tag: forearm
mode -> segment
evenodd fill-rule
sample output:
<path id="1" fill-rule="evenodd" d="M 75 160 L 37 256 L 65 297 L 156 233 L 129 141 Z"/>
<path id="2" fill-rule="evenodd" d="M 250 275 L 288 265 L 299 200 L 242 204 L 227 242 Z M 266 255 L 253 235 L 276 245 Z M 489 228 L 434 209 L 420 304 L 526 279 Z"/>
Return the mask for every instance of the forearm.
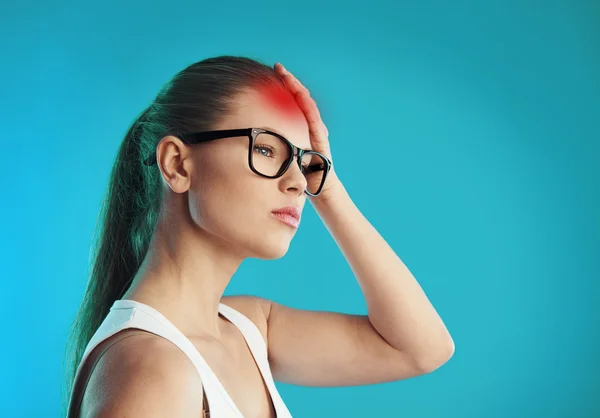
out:
<path id="1" fill-rule="evenodd" d="M 363 292 L 368 310 L 368 316 L 373 326 L 390 345 L 413 356 L 415 362 L 425 368 L 443 363 L 452 355 L 454 348 L 453 341 L 441 319 L 412 274 L 383 238 L 362 214 L 351 199 L 338 178 L 327 193 L 311 200 L 312 204 L 347 260 Z"/>

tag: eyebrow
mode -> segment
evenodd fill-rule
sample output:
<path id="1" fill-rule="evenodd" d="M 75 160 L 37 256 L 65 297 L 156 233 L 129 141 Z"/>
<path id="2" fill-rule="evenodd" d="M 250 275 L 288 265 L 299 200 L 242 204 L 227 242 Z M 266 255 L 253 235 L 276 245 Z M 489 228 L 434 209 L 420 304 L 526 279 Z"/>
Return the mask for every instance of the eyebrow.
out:
<path id="1" fill-rule="evenodd" d="M 262 129 L 268 130 L 279 134 L 280 135 L 284 137 L 289 141 L 293 143 L 292 141 L 280 132 L 277 130 L 265 125 L 260 125 L 256 127 L 258 127 Z M 311 148 L 303 148 L 304 150 L 309 151 L 315 151 Z"/>

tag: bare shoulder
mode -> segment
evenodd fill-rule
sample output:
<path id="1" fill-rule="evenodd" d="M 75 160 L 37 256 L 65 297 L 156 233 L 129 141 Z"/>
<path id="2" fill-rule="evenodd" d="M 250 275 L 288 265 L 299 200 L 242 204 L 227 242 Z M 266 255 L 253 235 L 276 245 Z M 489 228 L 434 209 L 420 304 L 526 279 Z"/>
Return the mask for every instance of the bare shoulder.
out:
<path id="1" fill-rule="evenodd" d="M 202 408 L 202 383 L 197 371 L 187 356 L 176 346 L 168 340 L 150 333 L 138 332 L 113 344 L 102 356 L 92 372 L 82 403 L 82 416 L 98 418 L 104 418 L 128 416 L 135 417 L 162 417 L 166 416 L 195 417 L 201 416 Z"/>
<path id="2" fill-rule="evenodd" d="M 263 338 L 267 343 L 267 321 L 269 314 L 271 304 L 270 300 L 258 296 L 250 295 L 233 295 L 229 296 L 223 296 L 221 302 L 226 305 L 231 307 L 250 319 L 258 328 L 261 332 Z"/>

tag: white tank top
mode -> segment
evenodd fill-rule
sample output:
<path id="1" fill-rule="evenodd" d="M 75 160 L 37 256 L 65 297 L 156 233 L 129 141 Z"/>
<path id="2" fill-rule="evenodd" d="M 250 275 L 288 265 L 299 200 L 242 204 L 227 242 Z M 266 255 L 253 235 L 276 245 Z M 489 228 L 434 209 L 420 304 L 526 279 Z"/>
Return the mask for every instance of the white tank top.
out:
<path id="1" fill-rule="evenodd" d="M 191 342 L 178 328 L 157 310 L 148 305 L 132 300 L 123 299 L 115 301 L 108 314 L 86 347 L 79 369 L 92 350 L 100 343 L 118 332 L 128 328 L 136 328 L 144 330 L 165 338 L 173 343 L 183 351 L 193 363 L 199 373 L 209 406 L 211 418 L 243 418 L 243 415 L 200 353 Z M 252 321 L 240 312 L 220 302 L 218 312 L 238 328 L 246 341 L 257 364 L 271 396 L 277 418 L 292 418 L 290 413 L 279 394 L 272 376 L 267 357 L 267 347 L 260 331 Z"/>

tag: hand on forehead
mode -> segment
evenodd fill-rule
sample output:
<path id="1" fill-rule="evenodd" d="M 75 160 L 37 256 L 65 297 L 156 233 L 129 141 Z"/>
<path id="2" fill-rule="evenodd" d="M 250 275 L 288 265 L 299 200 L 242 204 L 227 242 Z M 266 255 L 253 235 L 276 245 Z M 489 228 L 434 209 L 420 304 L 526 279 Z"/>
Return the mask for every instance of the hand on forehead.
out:
<path id="1" fill-rule="evenodd" d="M 251 98 L 249 101 L 243 104 L 238 115 L 247 121 L 245 124 L 272 130 L 284 136 L 295 145 L 304 149 L 311 149 L 310 139 L 308 125 L 306 118 L 294 96 L 285 86 L 278 85 L 270 81 L 253 86 L 248 92 Z"/>

